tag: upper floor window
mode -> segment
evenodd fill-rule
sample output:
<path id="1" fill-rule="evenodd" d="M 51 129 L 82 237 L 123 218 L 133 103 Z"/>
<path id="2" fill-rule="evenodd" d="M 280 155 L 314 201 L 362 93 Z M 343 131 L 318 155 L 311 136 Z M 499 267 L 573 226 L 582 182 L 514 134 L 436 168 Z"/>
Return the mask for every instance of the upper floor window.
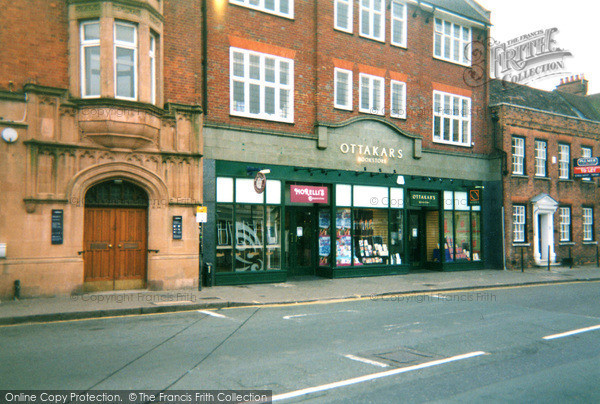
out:
<path id="1" fill-rule="evenodd" d="M 294 61 L 290 59 L 236 48 L 230 48 L 230 113 L 234 115 L 283 122 L 293 122 L 293 93 L 294 88 L 293 81 Z"/>
<path id="2" fill-rule="evenodd" d="M 385 7 L 384 0 L 360 0 L 360 35 L 372 39 L 384 42 L 385 24 Z"/>
<path id="3" fill-rule="evenodd" d="M 513 242 L 526 242 L 525 234 L 526 236 L 525 228 L 526 230 L 526 210 L 524 205 L 513 205 Z"/>
<path id="4" fill-rule="evenodd" d="M 512 173 L 515 175 L 524 175 L 525 171 L 524 169 L 525 153 L 525 139 L 518 137 L 512 137 L 512 167 L 513 165 Z"/>
<path id="5" fill-rule="evenodd" d="M 581 150 L 581 157 L 592 157 L 592 148 L 588 147 L 583 147 L 582 145 Z M 592 181 L 591 177 L 586 177 L 581 179 L 584 181 Z"/>
<path id="6" fill-rule="evenodd" d="M 121 22 L 115 22 L 114 27 L 114 69 L 115 97 L 129 99 L 133 100 L 137 99 L 137 27 L 133 24 Z"/>
<path id="7" fill-rule="evenodd" d="M 559 144 L 559 179 L 570 179 L 570 146 L 566 144 Z"/>
<path id="8" fill-rule="evenodd" d="M 534 153 L 535 167 L 535 176 L 540 177 L 546 177 L 547 173 L 547 141 L 536 140 L 535 143 Z"/>
<path id="9" fill-rule="evenodd" d="M 80 45 L 81 67 L 81 79 L 82 97 L 100 97 L 100 26 L 99 21 L 95 21 L 83 22 L 80 26 Z"/>
<path id="10" fill-rule="evenodd" d="M 391 5 L 391 43 L 398 46 L 405 47 L 407 46 L 407 8 L 406 4 L 400 1 L 396 0 L 392 0 Z"/>
<path id="11" fill-rule="evenodd" d="M 560 242 L 567 242 L 571 241 L 571 207 L 559 207 Z"/>
<path id="12" fill-rule="evenodd" d="M 156 97 L 157 77 L 156 54 L 156 46 L 157 40 L 155 35 L 151 33 L 150 36 L 149 59 L 150 59 L 150 91 L 151 101 L 154 105 L 156 102 Z"/>
<path id="13" fill-rule="evenodd" d="M 444 60 L 465 65 L 471 65 L 471 58 L 469 54 L 472 34 L 471 28 L 437 18 L 435 18 L 434 29 L 434 56 Z"/>
<path id="14" fill-rule="evenodd" d="M 396 118 L 406 118 L 406 84 L 400 81 L 390 80 L 390 116 Z"/>
<path id="15" fill-rule="evenodd" d="M 384 78 L 361 73 L 359 77 L 360 77 L 359 111 L 361 112 L 379 115 L 384 115 Z"/>
<path id="16" fill-rule="evenodd" d="M 467 97 L 436 91 L 434 91 L 433 124 L 433 142 L 453 144 L 463 146 L 471 146 L 471 99 Z"/>
<path id="17" fill-rule="evenodd" d="M 353 0 L 335 0 L 334 5 L 334 25 L 336 29 L 347 32 L 352 33 L 353 29 Z"/>
<path id="18" fill-rule="evenodd" d="M 335 92 L 334 99 L 335 97 L 334 104 L 335 108 L 345 109 L 352 110 L 352 71 L 336 68 L 334 71 L 334 82 Z"/>
<path id="19" fill-rule="evenodd" d="M 273 14 L 289 18 L 293 18 L 294 0 L 230 0 L 230 3 L 240 5 L 246 7 Z"/>
<path id="20" fill-rule="evenodd" d="M 589 207 L 583 207 L 583 241 L 593 241 L 593 208 Z"/>

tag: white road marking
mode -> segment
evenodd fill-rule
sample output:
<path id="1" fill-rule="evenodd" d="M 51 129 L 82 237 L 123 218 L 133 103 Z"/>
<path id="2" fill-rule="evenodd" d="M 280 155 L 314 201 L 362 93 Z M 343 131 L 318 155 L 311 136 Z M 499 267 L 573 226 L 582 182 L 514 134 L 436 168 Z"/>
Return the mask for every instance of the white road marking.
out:
<path id="1" fill-rule="evenodd" d="M 570 331 L 557 334 L 555 334 L 543 337 L 543 339 L 548 340 L 550 340 L 569 336 L 577 334 L 586 332 L 600 329 L 600 325 L 596 325 L 594 326 L 588 327 L 580 329 Z"/>
<path id="2" fill-rule="evenodd" d="M 294 391 L 282 394 L 274 395 L 272 398 L 272 402 L 306 395 L 317 392 L 324 391 L 377 379 L 407 372 L 426 368 L 439 365 L 470 358 L 486 354 L 486 352 L 480 351 L 465 354 L 428 362 L 403 368 L 394 369 L 386 371 L 353 378 L 309 388 Z"/>
<path id="3" fill-rule="evenodd" d="M 213 311 L 207 310 L 198 310 L 198 312 L 204 314 L 215 317 L 220 318 L 228 318 L 227 316 L 217 313 Z"/>
<path id="4" fill-rule="evenodd" d="M 289 320 L 289 319 L 301 317 L 312 316 L 322 315 L 339 313 L 350 312 L 355 313 L 359 311 L 353 310 L 342 310 L 340 311 L 330 312 L 303 314 L 291 315 L 283 316 L 283 319 Z"/>
<path id="5" fill-rule="evenodd" d="M 284 316 L 283 319 L 290 320 L 288 319 L 294 318 L 307 316 L 309 314 L 299 314 L 297 315 L 292 315 Z"/>
<path id="6" fill-rule="evenodd" d="M 384 363 L 356 356 L 349 354 L 348 355 L 344 355 L 346 358 L 364 363 L 380 367 L 389 367 L 389 365 Z"/>

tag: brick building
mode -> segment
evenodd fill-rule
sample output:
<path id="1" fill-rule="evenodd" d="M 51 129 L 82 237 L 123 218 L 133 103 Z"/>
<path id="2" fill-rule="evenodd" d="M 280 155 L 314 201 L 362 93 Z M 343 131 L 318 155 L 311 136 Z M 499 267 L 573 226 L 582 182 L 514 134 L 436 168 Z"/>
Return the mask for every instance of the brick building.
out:
<path id="1" fill-rule="evenodd" d="M 210 214 L 204 236 L 204 259 L 214 265 L 213 279 L 218 284 L 283 281 L 289 276 L 310 275 L 334 277 L 405 273 L 418 268 L 449 270 L 500 266 L 499 226 L 500 206 L 500 160 L 494 157 L 488 122 L 487 48 L 489 13 L 471 0 L 421 1 L 316 1 L 288 0 L 264 1 L 232 0 L 205 3 L 203 49 L 205 55 L 204 100 L 204 200 Z"/>
<path id="2" fill-rule="evenodd" d="M 577 76 L 562 81 L 556 90 L 548 92 L 521 85 L 494 80 L 490 87 L 490 105 L 496 145 L 506 153 L 503 166 L 504 240 L 506 267 L 513 268 L 525 267 L 550 264 L 573 263 L 577 265 L 596 262 L 598 227 L 600 217 L 600 190 L 597 178 L 576 178 L 574 166 L 578 158 L 598 156 L 600 144 L 600 113 L 598 107 L 599 95 L 587 95 L 587 81 Z"/>
<path id="3" fill-rule="evenodd" d="M 195 40 L 200 37 L 201 12 L 199 2 L 190 0 L 166 1 L 156 0 L 44 0 L 16 1 L 0 0 L 4 24 L 0 28 L 0 145 L 0 278 L 0 296 L 12 296 L 14 282 L 19 280 L 22 296 L 66 294 L 86 290 L 148 288 L 156 289 L 190 287 L 198 283 L 198 233 L 193 213 L 202 196 L 201 181 L 202 125 L 200 84 L 201 56 L 195 49 Z"/>

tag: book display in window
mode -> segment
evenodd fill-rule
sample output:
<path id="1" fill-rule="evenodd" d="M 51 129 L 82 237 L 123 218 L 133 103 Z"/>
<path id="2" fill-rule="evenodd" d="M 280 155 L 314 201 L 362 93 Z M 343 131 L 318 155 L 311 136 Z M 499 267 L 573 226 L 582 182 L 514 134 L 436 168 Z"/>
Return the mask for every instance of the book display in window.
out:
<path id="1" fill-rule="evenodd" d="M 351 265 L 352 252 L 351 225 L 351 209 L 338 209 L 336 215 L 336 266 L 347 266 Z"/>
<path id="2" fill-rule="evenodd" d="M 319 212 L 319 227 L 318 242 L 319 262 L 319 266 L 328 266 L 331 252 L 330 227 L 330 213 L 328 209 L 321 209 Z"/>
<path id="3" fill-rule="evenodd" d="M 355 219 L 354 223 L 356 262 L 358 264 L 387 264 L 389 256 L 389 252 L 387 242 L 387 212 L 367 209 L 355 210 Z"/>

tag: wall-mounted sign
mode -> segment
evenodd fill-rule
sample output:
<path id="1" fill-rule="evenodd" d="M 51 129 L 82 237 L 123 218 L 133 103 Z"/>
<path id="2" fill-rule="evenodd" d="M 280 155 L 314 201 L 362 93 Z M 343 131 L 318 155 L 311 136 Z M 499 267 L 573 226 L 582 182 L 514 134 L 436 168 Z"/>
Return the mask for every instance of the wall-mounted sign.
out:
<path id="1" fill-rule="evenodd" d="M 182 238 L 182 216 L 173 216 L 172 223 L 172 236 L 174 240 L 181 240 Z"/>
<path id="2" fill-rule="evenodd" d="M 208 218 L 208 214 L 207 207 L 205 206 L 197 206 L 196 215 L 196 222 L 201 223 L 206 223 Z"/>
<path id="3" fill-rule="evenodd" d="M 574 178 L 596 177 L 600 176 L 600 157 L 583 157 L 574 159 Z"/>
<path id="4" fill-rule="evenodd" d="M 424 207 L 439 208 L 439 202 L 438 193 L 434 192 L 414 191 L 409 191 L 409 202 L 411 207 Z"/>
<path id="5" fill-rule="evenodd" d="M 356 144 L 352 144 L 342 143 L 340 146 L 340 151 L 345 154 L 352 154 L 357 156 L 357 161 L 360 163 L 378 163 L 387 164 L 390 159 L 402 159 L 403 155 L 402 149 L 398 149 L 379 146 Z"/>
<path id="6" fill-rule="evenodd" d="M 51 244 L 56 245 L 63 244 L 63 210 L 53 209 L 51 213 Z"/>
<path id="7" fill-rule="evenodd" d="M 293 203 L 313 203 L 328 204 L 328 188 L 323 186 L 290 185 L 290 201 Z"/>
<path id="8" fill-rule="evenodd" d="M 254 179 L 254 187 L 255 191 L 259 194 L 263 193 L 266 187 L 266 179 L 265 175 L 261 172 L 257 172 L 257 173 Z"/>
<path id="9" fill-rule="evenodd" d="M 468 194 L 468 206 L 480 206 L 481 204 L 481 189 L 469 189 Z"/>

